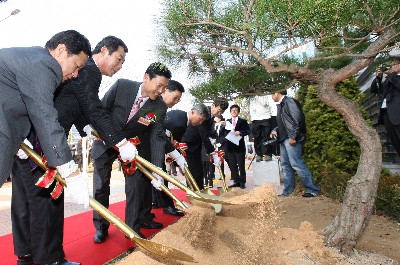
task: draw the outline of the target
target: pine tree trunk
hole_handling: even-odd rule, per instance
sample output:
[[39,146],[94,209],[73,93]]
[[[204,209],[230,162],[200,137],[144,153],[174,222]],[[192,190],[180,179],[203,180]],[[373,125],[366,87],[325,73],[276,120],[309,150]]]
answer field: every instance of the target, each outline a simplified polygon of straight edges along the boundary
[[[334,247],[345,253],[350,253],[356,245],[368,224],[372,214],[376,197],[382,162],[382,149],[379,136],[375,129],[370,126],[363,118],[356,104],[336,93],[334,85],[322,81],[319,90],[318,95],[323,102],[335,109],[342,114],[348,126],[350,131],[354,134],[360,145],[361,150],[360,159],[356,174],[349,181],[345,192],[341,209],[335,217],[331,224],[324,229],[325,243],[329,246]],[[327,72],[323,74],[328,77]]]

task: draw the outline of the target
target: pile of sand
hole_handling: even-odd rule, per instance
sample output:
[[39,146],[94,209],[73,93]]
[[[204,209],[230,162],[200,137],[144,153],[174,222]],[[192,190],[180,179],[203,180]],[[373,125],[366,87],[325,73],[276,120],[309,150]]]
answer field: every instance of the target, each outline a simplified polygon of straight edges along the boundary
[[[324,246],[322,236],[315,231],[310,222],[303,222],[298,230],[279,226],[279,215],[277,211],[277,199],[275,190],[267,185],[254,189],[246,194],[242,189],[222,194],[232,205],[224,205],[221,212],[216,214],[211,206],[205,204],[192,206],[187,210],[187,214],[177,222],[164,229],[150,240],[175,248],[193,257],[201,265],[227,264],[247,265],[254,264],[330,264],[397,264],[397,262],[377,254],[365,253],[356,253],[351,257],[346,257],[335,250]],[[192,264],[187,262],[181,262],[159,258],[142,250],[137,250],[116,264]]]

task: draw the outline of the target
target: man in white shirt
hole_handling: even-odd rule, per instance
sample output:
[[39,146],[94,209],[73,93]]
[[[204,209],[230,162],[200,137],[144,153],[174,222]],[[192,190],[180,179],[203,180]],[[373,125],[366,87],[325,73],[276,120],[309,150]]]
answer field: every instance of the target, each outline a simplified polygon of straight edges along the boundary
[[262,143],[268,139],[270,133],[272,128],[271,121],[272,107],[277,108],[268,102],[271,96],[256,96],[251,98],[250,99],[250,108],[251,124],[251,128],[252,134],[254,138],[254,147],[256,155],[256,162],[265,161],[271,161],[272,150],[269,148],[263,148]]

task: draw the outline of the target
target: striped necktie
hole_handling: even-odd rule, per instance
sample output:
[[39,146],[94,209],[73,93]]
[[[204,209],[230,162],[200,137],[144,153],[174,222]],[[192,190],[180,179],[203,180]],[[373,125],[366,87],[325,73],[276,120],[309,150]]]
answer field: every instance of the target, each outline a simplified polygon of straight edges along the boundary
[[140,96],[135,103],[132,108],[128,118],[127,123],[131,120],[133,116],[137,113],[140,108],[140,104],[142,103],[144,98],[141,96]]

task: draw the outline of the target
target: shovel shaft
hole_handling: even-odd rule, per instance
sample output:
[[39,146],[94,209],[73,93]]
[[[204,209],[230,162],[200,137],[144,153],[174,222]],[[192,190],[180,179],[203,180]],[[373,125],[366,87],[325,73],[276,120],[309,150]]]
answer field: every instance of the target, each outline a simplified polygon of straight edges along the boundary
[[[47,165],[42,161],[42,157],[39,155],[32,149],[27,145],[25,143],[21,143],[20,148],[29,156],[31,160],[41,167],[42,169],[47,170]],[[55,174],[55,179],[65,187],[66,187],[66,183],[64,179],[61,176],[57,170]]]
[[[166,186],[163,184],[161,184],[160,189],[161,187],[162,191],[166,193],[171,199],[175,201],[176,205],[180,207],[182,209],[187,209],[187,207],[182,201],[178,199],[174,193]],[[137,168],[147,177],[151,180],[155,180],[156,178],[147,170],[141,164],[137,164]]]

